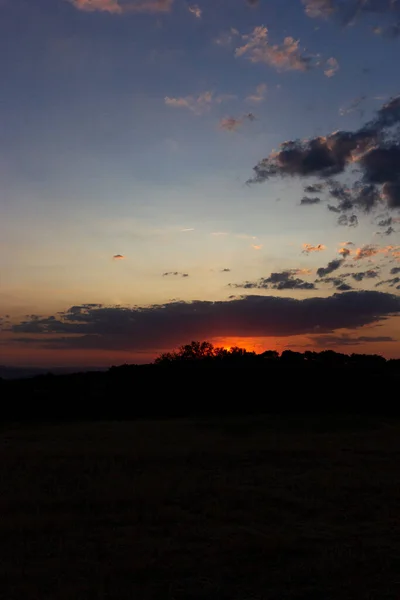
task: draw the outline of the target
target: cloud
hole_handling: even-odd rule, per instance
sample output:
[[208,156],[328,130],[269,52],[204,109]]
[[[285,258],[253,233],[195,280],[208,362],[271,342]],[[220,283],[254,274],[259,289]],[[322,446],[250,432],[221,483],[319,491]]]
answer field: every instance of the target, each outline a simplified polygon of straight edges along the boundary
[[220,271],[224,273],[227,272],[231,272],[231,269],[227,268],[225,268]]
[[326,348],[333,347],[363,345],[366,343],[372,343],[395,342],[396,340],[389,336],[364,336],[352,337],[346,333],[341,335],[329,335],[313,336],[309,339],[320,347]]
[[350,255],[351,252],[348,248],[344,247],[343,247],[338,250],[338,252],[341,256],[342,255],[343,258],[345,258],[349,255]]
[[257,244],[252,244],[251,247],[255,250],[261,250],[263,246],[262,244],[256,245]]
[[390,270],[390,274],[394,275],[400,273],[400,267],[394,267]]
[[[336,205],[328,203],[328,209],[341,215],[337,223],[354,227],[358,222],[356,211],[368,213],[385,203],[388,209],[400,209],[400,127],[394,127],[400,124],[400,95],[385,104],[377,111],[374,119],[355,131],[338,131],[322,136],[301,140],[294,140],[283,142],[279,149],[260,161],[254,168],[254,177],[247,183],[261,183],[276,177],[317,177],[324,180],[324,188],[330,198],[336,200]],[[347,169],[354,171],[358,178],[350,186],[337,181],[331,177],[345,173]]]
[[185,229],[181,229],[180,232],[190,232],[196,230],[193,228],[183,228]]
[[313,65],[313,58],[303,53],[299,46],[299,41],[289,36],[285,38],[282,44],[271,45],[268,38],[268,29],[263,26],[258,26],[249,34],[240,36],[245,44],[235,49],[235,56],[240,57],[244,56],[254,63],[264,63],[275,68],[279,71],[293,70],[306,71],[310,69]]
[[235,38],[240,35],[238,30],[234,28],[230,28],[229,32],[222,32],[218,37],[214,39],[214,43],[220,46],[225,47],[230,47],[233,42],[234,38]]
[[336,9],[334,0],[302,0],[305,7],[305,11],[307,15],[311,18],[323,18],[325,19],[329,17],[334,13]]
[[400,12],[400,5],[398,0],[302,0],[305,7],[305,12],[309,17],[326,19],[333,16],[337,16],[341,24],[345,26],[355,23],[358,19],[364,15],[370,15],[386,17],[390,20],[395,20],[393,24],[377,26],[372,30],[376,33],[396,37],[399,24],[397,20]]
[[265,289],[288,290],[300,289],[301,290],[310,290],[315,289],[315,284],[311,282],[307,282],[299,278],[295,278],[295,275],[299,273],[299,270],[293,269],[283,271],[281,272],[273,273],[267,278],[261,278],[253,283],[248,281],[240,284],[230,284],[230,287],[249,289]]
[[204,113],[209,111],[213,102],[213,92],[209,91],[205,91],[197,96],[175,97],[170,97],[166,96],[164,100],[166,105],[173,108],[183,108],[189,110],[197,115],[205,114]]
[[365,95],[356,98],[347,106],[340,108],[339,113],[342,117],[355,111],[359,113],[361,117],[364,115],[364,111],[358,107],[365,101],[366,97]]
[[317,244],[319,245],[314,246],[310,244],[304,243],[302,252],[306,254],[308,254],[312,252],[320,252],[326,250],[326,246],[322,244]]
[[333,56],[326,61],[326,66],[324,72],[325,75],[329,78],[333,77],[336,74],[340,67],[338,61]]
[[[56,315],[45,317],[32,316],[14,325],[11,330],[16,334],[28,334],[44,346],[52,348],[88,348],[129,350],[151,348],[170,348],[193,339],[236,336],[241,337],[274,337],[331,333],[338,329],[353,329],[377,323],[395,314],[400,314],[400,296],[374,291],[351,291],[323,298],[316,297],[300,300],[289,298],[256,295],[215,302],[207,301],[179,302],[140,307],[76,306]],[[57,337],[53,339],[46,339],[50,334]]]
[[327,283],[327,284],[331,283],[335,289],[336,288],[339,291],[347,291],[352,289],[352,287],[343,280],[346,276],[345,274],[334,277],[324,277],[315,281],[318,283]]
[[381,281],[375,285],[377,287],[384,285],[388,285],[390,287],[395,287],[396,285],[396,289],[400,290],[400,277],[395,277],[387,280]]
[[386,229],[386,230],[382,232],[378,232],[378,235],[382,235],[389,236],[396,232],[394,228],[390,226]]
[[211,91],[205,91],[196,96],[192,95],[181,97],[172,97],[166,96],[164,99],[165,104],[170,107],[179,109],[182,108],[190,111],[197,115],[201,115],[209,111],[214,103],[219,104],[230,101],[236,98],[236,96],[231,94],[221,94],[217,96]]
[[378,222],[378,226],[383,227],[387,227],[393,224],[393,219],[392,217],[388,217],[388,218],[383,219]]
[[125,256],[120,254],[117,254],[113,256],[113,260],[124,260],[126,257]]
[[379,277],[379,275],[377,271],[373,270],[369,270],[365,272],[351,273],[349,274],[354,280],[359,282],[364,280],[365,278],[369,279],[373,279]]
[[387,26],[377,26],[373,28],[373,32],[377,35],[381,35],[381,36],[394,39],[400,36],[400,21],[397,22]]
[[255,93],[251,94],[246,97],[246,101],[254,103],[260,103],[265,100],[266,96],[267,89],[267,85],[265,83],[261,83],[263,84],[258,85],[256,89]]
[[320,193],[324,190],[324,186],[325,187],[323,183],[316,183],[312,184],[305,186],[304,191],[306,193]]
[[107,12],[111,14],[121,14],[129,12],[146,13],[155,13],[168,12],[171,10],[174,0],[70,0],[72,5],[79,10],[87,12]]
[[300,204],[303,205],[312,205],[317,204],[321,202],[321,198],[317,197],[313,197],[305,196],[301,199]]
[[338,269],[344,264],[345,260],[343,259],[335,259],[331,261],[330,261],[326,267],[322,267],[317,270],[317,273],[318,277],[324,277],[328,275],[334,271]]
[[248,113],[238,118],[232,117],[228,117],[222,118],[219,122],[219,128],[226,131],[235,131],[241,127],[246,120],[253,121],[256,119],[253,113]]
[[[358,219],[356,215],[341,215],[338,219],[338,224],[344,226],[353,227],[357,227],[358,225]],[[330,207],[328,206],[328,208],[332,208]]]
[[[395,209],[400,208],[400,181],[392,182],[387,181],[383,184],[382,191],[383,196],[387,202],[388,208]],[[400,169],[400,148],[398,148],[399,155],[396,158],[396,162],[392,165],[394,169]]]
[[355,252],[354,260],[360,260],[374,256],[378,254],[389,254],[393,252],[393,251],[397,249],[396,247],[390,245],[383,247],[376,246],[371,244],[368,244],[356,249]]
[[200,19],[202,15],[202,11],[200,7],[196,4],[189,6],[188,7],[189,12],[195,16],[195,17]]
[[178,276],[184,278],[186,278],[190,276],[186,273],[178,272],[174,271],[176,272],[167,272],[163,273],[162,277],[171,276]]

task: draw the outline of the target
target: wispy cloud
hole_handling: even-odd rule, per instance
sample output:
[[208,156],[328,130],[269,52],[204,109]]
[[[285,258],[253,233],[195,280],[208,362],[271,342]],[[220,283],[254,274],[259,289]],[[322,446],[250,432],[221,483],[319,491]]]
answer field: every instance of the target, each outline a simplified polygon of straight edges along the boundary
[[334,0],[302,0],[305,7],[305,11],[307,15],[311,18],[328,18],[334,13],[336,9]]
[[[294,276],[304,271],[296,269],[290,269],[284,271],[271,273],[269,277],[264,277],[252,282],[247,281],[240,284],[230,284],[229,287],[248,289],[262,289],[289,290],[293,290],[297,289],[302,290],[314,290],[316,285],[312,282],[308,282]],[[310,274],[307,271],[306,274]]]
[[161,275],[164,277],[172,276],[185,278],[189,277],[188,273],[184,273],[175,271],[176,272],[165,272]]
[[205,91],[197,96],[190,95],[185,97],[165,97],[165,104],[170,107],[175,108],[183,108],[189,110],[197,115],[201,115],[210,110],[213,100],[213,93],[209,91]]
[[366,100],[366,96],[364,95],[362,96],[356,97],[355,99],[351,101],[349,105],[341,107],[339,110],[339,115],[344,116],[353,112],[357,111],[360,115],[362,117],[364,116],[364,112],[360,107],[361,104]]
[[263,84],[258,85],[255,92],[251,94],[246,97],[246,101],[254,103],[260,103],[264,101],[266,97],[267,87],[266,83],[261,83]]
[[333,77],[339,69],[339,64],[336,58],[332,57],[326,61],[325,71],[324,69],[324,74],[329,78]]
[[234,28],[232,28],[228,31],[222,32],[218,37],[214,39],[214,43],[220,46],[224,47],[228,47],[232,44],[234,39],[238,36],[240,35],[238,30]]
[[299,41],[289,36],[285,38],[282,44],[270,44],[268,30],[265,26],[258,26],[249,34],[241,35],[244,44],[236,49],[235,54],[238,57],[246,56],[252,63],[264,63],[275,68],[280,71],[291,70],[306,71],[312,67],[313,63],[313,58],[303,53],[299,45]]
[[379,254],[383,254],[387,255],[392,254],[398,251],[399,247],[390,245],[383,247],[377,246],[370,244],[357,248],[355,251],[354,260],[358,261],[366,258],[370,258],[374,256]]
[[219,104],[230,101],[236,98],[236,96],[229,94],[225,94],[215,95],[213,91],[205,91],[197,95],[189,95],[181,97],[172,97],[166,96],[164,99],[165,104],[171,108],[186,109],[197,115],[201,115],[209,111],[214,103]]
[[343,259],[335,259],[331,261],[330,261],[326,267],[322,267],[317,270],[317,276],[320,277],[325,277],[338,269],[344,264],[345,260]]
[[188,7],[189,12],[193,14],[196,18],[200,19],[202,15],[202,11],[200,7],[196,4],[189,6]]
[[317,252],[320,252],[326,250],[326,246],[323,244],[319,244],[315,246],[307,243],[304,243],[302,252],[306,254]]
[[111,14],[121,14],[129,12],[146,13],[155,13],[168,12],[171,10],[174,0],[69,0],[74,7],[80,10],[87,12],[107,12]]
[[248,113],[239,118],[231,117],[226,117],[221,119],[219,123],[219,128],[226,131],[235,131],[243,125],[246,120],[252,121],[256,118],[253,113]]

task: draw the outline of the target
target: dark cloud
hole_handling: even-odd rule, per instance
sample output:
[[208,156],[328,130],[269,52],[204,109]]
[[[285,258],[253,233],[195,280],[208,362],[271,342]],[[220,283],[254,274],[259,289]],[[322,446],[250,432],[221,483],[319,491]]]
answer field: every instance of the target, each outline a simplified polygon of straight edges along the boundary
[[306,194],[309,193],[321,193],[325,187],[324,184],[320,183],[313,183],[315,184],[311,184],[304,187],[304,191]]
[[396,233],[395,232],[394,228],[390,226],[384,231],[380,233],[379,234],[379,235],[383,235],[388,236],[394,233]]
[[332,283],[333,286],[339,291],[347,291],[351,289],[352,289],[350,285],[346,283],[345,283],[344,279],[345,275],[341,275],[343,276],[333,277],[324,277],[321,279],[316,280],[316,283]]
[[317,197],[304,196],[301,200],[300,204],[303,205],[310,205],[317,204],[321,202],[321,198]]
[[[178,302],[142,307],[113,307],[85,305],[72,307],[66,311],[50,317],[30,317],[12,327],[13,333],[34,336],[44,346],[54,348],[141,349],[173,347],[188,340],[230,336],[248,337],[287,336],[321,333],[331,333],[338,329],[352,329],[376,323],[400,312],[400,296],[376,291],[351,291],[324,298],[317,297],[300,300],[289,298],[256,295],[215,302],[206,301]],[[49,334],[53,334],[53,339],[48,339]]]
[[[374,118],[356,131],[338,131],[322,136],[301,140],[293,140],[282,143],[279,149],[260,161],[254,168],[254,176],[248,183],[261,183],[275,177],[317,177],[326,181],[323,183],[311,184],[304,189],[322,192],[321,186],[326,190],[328,197],[336,201],[336,205],[328,203],[328,209],[341,215],[338,222],[342,225],[353,226],[357,225],[357,212],[370,212],[386,202],[387,208],[392,209],[400,208],[400,128],[395,128],[400,122],[400,96],[393,98],[378,110]],[[336,175],[340,175],[355,168],[357,179],[350,185],[346,185],[331,178]],[[303,204],[317,204],[306,198]]]
[[357,227],[358,225],[358,218],[357,216],[353,214],[354,215],[341,215],[338,219],[338,224],[342,226],[353,227]]
[[393,338],[388,336],[364,336],[352,337],[349,335],[343,334],[341,335],[328,335],[314,336],[310,339],[320,347],[329,347],[346,346],[361,345],[367,343],[389,342],[393,342],[397,341]]
[[[396,209],[400,208],[400,182],[385,182],[382,188],[383,194],[387,202],[388,208],[392,209]],[[400,161],[398,166],[399,170],[399,177],[400,175]]]
[[337,290],[342,291],[348,291],[352,289],[352,288],[349,284],[345,283],[341,283],[341,284],[337,286]]
[[365,272],[348,273],[347,275],[352,277],[354,280],[359,282],[364,280],[365,279],[373,279],[379,277],[379,275],[377,271],[373,270],[369,270]]
[[273,273],[267,278],[261,278],[253,283],[248,281],[241,284],[229,284],[232,287],[247,289],[265,289],[288,290],[293,290],[297,289],[302,290],[311,290],[315,289],[315,284],[296,277],[295,276],[298,272],[298,270],[289,270],[281,272]]
[[392,217],[388,217],[388,218],[381,220],[378,222],[378,226],[383,227],[387,227],[393,224],[393,219]]
[[162,277],[171,276],[179,276],[183,278],[186,278],[190,276],[186,273],[178,272],[174,271],[176,272],[167,272],[163,273]]
[[227,268],[225,268],[220,271],[222,272],[231,272],[231,269]]
[[394,267],[390,270],[390,274],[393,275],[400,273],[400,267]]
[[322,267],[317,270],[317,273],[318,277],[325,277],[331,273],[338,269],[344,264],[345,260],[343,259],[335,259],[331,261],[330,261],[326,267]]
[[254,167],[255,175],[251,182],[259,183],[266,181],[275,176],[296,176],[300,177],[315,176],[324,178],[343,173],[354,151],[365,149],[376,139],[376,130],[360,130],[355,132],[338,131],[327,136],[301,140],[288,141],[281,144],[279,151],[271,153],[269,157],[263,159]]
[[395,277],[387,280],[382,281],[377,283],[375,287],[378,287],[384,285],[388,285],[389,287],[393,287],[397,286],[396,289],[400,289],[400,277]]

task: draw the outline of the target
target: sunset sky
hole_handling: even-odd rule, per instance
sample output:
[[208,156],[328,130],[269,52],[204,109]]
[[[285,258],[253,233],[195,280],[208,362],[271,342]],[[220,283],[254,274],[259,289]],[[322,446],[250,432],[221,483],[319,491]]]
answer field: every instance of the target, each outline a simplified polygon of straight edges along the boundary
[[400,0],[375,0],[181,0],[0,0],[0,59],[2,82],[0,109],[0,364],[22,366],[101,365],[151,361],[158,353],[199,338],[224,346],[239,345],[258,352],[267,349],[321,350],[328,348],[348,353],[376,353],[400,358]]

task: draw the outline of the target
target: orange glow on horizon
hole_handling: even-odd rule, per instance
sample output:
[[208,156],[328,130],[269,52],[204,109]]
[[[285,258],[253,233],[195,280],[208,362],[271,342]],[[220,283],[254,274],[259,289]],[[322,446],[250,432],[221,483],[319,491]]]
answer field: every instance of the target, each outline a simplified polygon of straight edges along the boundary
[[273,338],[252,338],[230,337],[225,338],[215,338],[210,340],[215,347],[221,347],[229,351],[233,347],[237,347],[242,348],[249,352],[255,352],[258,354],[266,350],[276,350],[276,340]]

